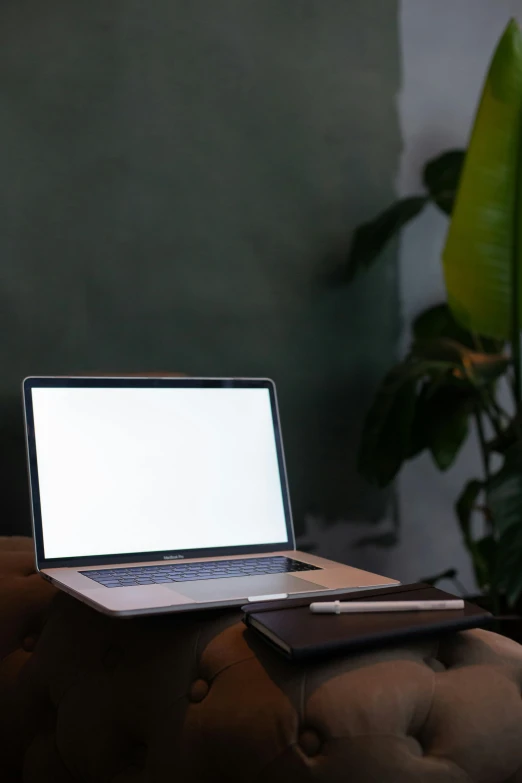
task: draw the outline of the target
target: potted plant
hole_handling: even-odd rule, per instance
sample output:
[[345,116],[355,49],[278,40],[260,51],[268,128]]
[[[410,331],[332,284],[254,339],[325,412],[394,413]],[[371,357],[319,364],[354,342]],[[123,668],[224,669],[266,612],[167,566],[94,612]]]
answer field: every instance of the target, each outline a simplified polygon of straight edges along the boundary
[[[520,339],[522,316],[522,35],[516,23],[511,20],[498,44],[488,71],[466,153],[454,149],[429,162],[422,173],[427,193],[400,201],[355,232],[345,272],[347,282],[376,260],[385,244],[431,200],[451,218],[442,259],[448,301],[423,312],[413,323],[411,345],[405,358],[389,371],[379,388],[365,420],[358,461],[360,472],[373,483],[383,487],[394,480],[403,463],[427,449],[442,472],[452,465],[472,426],[476,429],[482,460],[482,474],[465,485],[456,503],[456,514],[479,586],[498,614],[503,606],[515,607],[522,597],[522,362]],[[508,405],[500,391],[505,384],[511,390]]]

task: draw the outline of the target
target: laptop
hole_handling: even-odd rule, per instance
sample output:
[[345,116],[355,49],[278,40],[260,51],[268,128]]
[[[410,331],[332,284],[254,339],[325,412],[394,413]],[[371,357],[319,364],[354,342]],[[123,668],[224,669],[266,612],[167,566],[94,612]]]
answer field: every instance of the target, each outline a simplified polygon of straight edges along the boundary
[[397,581],[296,550],[275,389],[272,380],[252,379],[165,377],[29,377],[23,381],[23,392],[36,564],[42,576],[64,591],[108,615],[129,616],[234,606],[251,602],[342,593],[350,590],[397,585]]

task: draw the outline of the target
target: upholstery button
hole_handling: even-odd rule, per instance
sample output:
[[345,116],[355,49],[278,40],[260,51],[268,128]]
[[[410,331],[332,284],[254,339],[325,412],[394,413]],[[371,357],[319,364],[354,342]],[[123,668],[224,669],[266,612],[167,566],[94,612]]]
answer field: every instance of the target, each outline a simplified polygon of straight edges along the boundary
[[318,735],[314,730],[306,729],[299,735],[299,744],[303,752],[308,756],[316,756],[320,751],[321,745],[321,741]]
[[28,635],[23,639],[22,646],[23,650],[27,652],[32,652],[34,649],[36,645],[36,638],[33,636]]
[[425,751],[420,736],[416,736],[411,734],[405,736],[410,744],[413,752],[415,752],[420,757],[425,755]]
[[209,689],[209,685],[206,681],[202,679],[198,679],[193,682],[190,688],[189,695],[189,700],[196,703],[201,701],[207,696]]
[[428,657],[424,659],[425,664],[435,672],[440,673],[446,671],[446,667],[442,662],[437,659],[433,657]]
[[114,646],[110,646],[106,651],[102,658],[102,662],[105,668],[109,671],[114,670],[120,661],[123,655],[123,652],[121,648]]

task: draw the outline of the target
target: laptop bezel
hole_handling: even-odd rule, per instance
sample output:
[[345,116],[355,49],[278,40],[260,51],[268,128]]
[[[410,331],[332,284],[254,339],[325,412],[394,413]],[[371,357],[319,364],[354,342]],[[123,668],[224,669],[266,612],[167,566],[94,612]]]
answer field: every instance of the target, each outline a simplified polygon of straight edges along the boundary
[[[34,376],[23,379],[24,419],[32,522],[37,570],[67,567],[78,567],[159,561],[173,561],[194,558],[206,558],[275,552],[295,549],[295,541],[277,399],[275,384],[271,379],[257,378],[154,377],[111,377],[87,376],[83,377]],[[45,558],[43,528],[38,476],[38,466],[32,396],[32,388],[48,388],[263,388],[269,391],[276,445],[287,534],[287,540],[270,544],[183,550],[169,550],[60,558]]]

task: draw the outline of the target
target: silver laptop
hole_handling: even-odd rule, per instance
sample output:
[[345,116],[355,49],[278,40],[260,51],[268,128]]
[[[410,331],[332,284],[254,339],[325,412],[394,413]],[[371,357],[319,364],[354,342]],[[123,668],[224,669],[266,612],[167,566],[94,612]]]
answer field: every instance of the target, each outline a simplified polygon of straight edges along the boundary
[[260,379],[30,377],[23,385],[29,471],[37,569],[50,582],[105,614],[125,616],[161,613],[240,605],[252,601],[341,593],[347,590],[394,585],[399,582],[296,550],[295,545],[274,382]]

